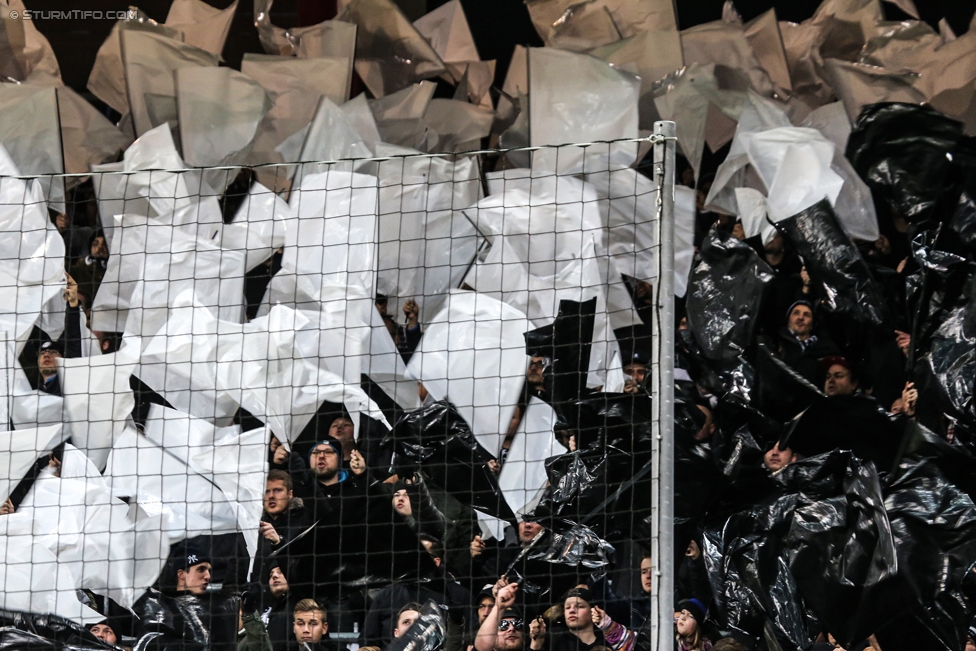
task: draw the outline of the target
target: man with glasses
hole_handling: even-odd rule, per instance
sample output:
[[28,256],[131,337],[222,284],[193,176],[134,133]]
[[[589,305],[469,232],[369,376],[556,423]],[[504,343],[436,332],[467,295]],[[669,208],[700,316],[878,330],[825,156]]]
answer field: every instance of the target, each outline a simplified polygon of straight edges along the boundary
[[[518,584],[511,583],[499,588],[492,608],[482,623],[475,638],[474,651],[523,651],[525,647],[525,623],[520,612],[514,605]],[[533,651],[541,651],[545,642],[545,622],[539,618],[531,623],[529,631],[530,647]]]
[[306,466],[299,454],[291,454],[289,460],[294,496],[302,499],[308,520],[314,527],[299,539],[297,533],[292,539],[298,546],[288,552],[292,558],[299,557],[300,565],[289,583],[295,586],[296,582],[330,583],[336,580],[335,572],[344,567],[348,569],[361,566],[365,561],[365,530],[368,507],[365,487],[352,472],[341,468],[343,455],[341,441],[329,438],[315,444],[309,452]]

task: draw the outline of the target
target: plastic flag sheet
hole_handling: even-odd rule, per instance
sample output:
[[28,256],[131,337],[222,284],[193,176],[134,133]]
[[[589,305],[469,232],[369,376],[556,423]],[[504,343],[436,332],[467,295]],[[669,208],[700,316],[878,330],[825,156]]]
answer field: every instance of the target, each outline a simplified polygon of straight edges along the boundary
[[347,0],[298,4],[297,25],[271,0],[186,0],[117,12],[82,89],[67,86],[33,0],[0,0],[0,651],[708,651],[713,648],[758,651],[970,651],[976,636],[976,26],[938,17],[912,0],[825,0],[801,23],[765,6],[728,0],[702,25],[673,0],[527,0],[519,16],[543,46],[516,46],[510,58],[483,59],[485,26],[462,0]]

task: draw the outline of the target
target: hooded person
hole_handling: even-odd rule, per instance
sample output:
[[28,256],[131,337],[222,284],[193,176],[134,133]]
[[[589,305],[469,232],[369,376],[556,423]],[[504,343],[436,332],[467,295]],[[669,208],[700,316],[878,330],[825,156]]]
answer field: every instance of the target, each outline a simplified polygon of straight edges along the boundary
[[301,600],[290,586],[288,580],[288,575],[293,575],[284,563],[279,563],[277,559],[272,559],[265,566],[267,574],[262,577],[265,581],[266,588],[260,617],[266,628],[273,651],[285,651],[290,645],[293,638],[292,621],[293,607]]
[[137,637],[152,633],[158,634],[148,643],[148,648],[170,651],[197,649],[209,651],[235,651],[237,643],[239,600],[236,595],[226,595],[211,589],[211,573],[213,565],[204,545],[192,540],[186,540],[172,546],[169,559],[158,581],[158,587],[152,587],[133,607],[139,620]]

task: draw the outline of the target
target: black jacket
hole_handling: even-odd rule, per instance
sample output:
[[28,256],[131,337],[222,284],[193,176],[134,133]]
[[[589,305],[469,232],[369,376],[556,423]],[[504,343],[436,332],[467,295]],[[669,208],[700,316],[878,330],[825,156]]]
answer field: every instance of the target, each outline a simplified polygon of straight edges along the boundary
[[841,354],[839,349],[827,335],[822,333],[815,334],[816,340],[804,347],[792,332],[785,325],[777,334],[774,349],[785,363],[815,386],[822,390],[824,385],[825,373],[821,366],[820,360],[825,357]]
[[197,596],[187,592],[164,592],[151,588],[136,604],[134,609],[139,620],[137,631],[138,638],[151,633],[156,634],[146,648],[161,651],[236,651],[237,633],[238,597],[216,593]]

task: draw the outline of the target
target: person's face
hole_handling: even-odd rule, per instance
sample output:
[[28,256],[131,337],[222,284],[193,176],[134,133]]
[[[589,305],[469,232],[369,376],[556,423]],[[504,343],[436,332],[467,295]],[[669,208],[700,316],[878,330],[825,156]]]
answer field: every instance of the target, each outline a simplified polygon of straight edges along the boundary
[[336,476],[338,472],[339,464],[338,456],[335,450],[331,445],[325,444],[320,444],[315,447],[312,452],[310,458],[310,466],[312,471],[319,480],[329,480]]
[[516,626],[517,622],[513,617],[509,617],[500,621],[496,639],[496,647],[497,651],[517,651],[523,648],[524,642],[524,634],[520,626]]
[[571,630],[585,629],[592,625],[592,616],[590,604],[583,600],[577,597],[571,597],[564,602],[564,619],[567,627]]
[[286,578],[280,568],[276,567],[271,570],[269,577],[269,590],[273,596],[277,598],[287,593],[289,589],[289,586]]
[[38,368],[41,370],[56,370],[57,366],[57,360],[61,358],[60,352],[52,348],[43,350],[38,357]]
[[313,611],[297,612],[294,615],[293,629],[297,640],[301,643],[316,644],[320,642],[328,630],[328,626],[324,619],[323,613],[317,609]]
[[857,383],[852,378],[850,370],[839,364],[829,366],[826,376],[824,391],[828,396],[845,395],[853,394],[857,387]]
[[678,635],[687,636],[693,634],[697,625],[696,621],[689,611],[683,610],[675,613],[675,624]]
[[342,441],[343,443],[352,442],[354,437],[354,427],[352,422],[345,418],[338,418],[332,422],[329,432],[329,437]]
[[542,357],[531,357],[529,366],[527,372],[527,381],[529,384],[537,387],[543,385],[543,368],[544,362]]
[[284,481],[280,480],[269,480],[266,485],[266,490],[264,498],[264,508],[267,513],[273,515],[277,515],[284,512],[288,507],[293,496],[293,492],[286,488]]
[[623,368],[623,373],[631,377],[636,381],[640,383],[644,382],[646,371],[647,370],[645,364],[630,364]]
[[804,305],[797,305],[790,313],[788,324],[789,329],[797,336],[808,336],[812,332],[813,322],[812,312],[808,306]]
[[968,637],[966,642],[965,651],[976,651],[976,641],[972,637]]
[[531,522],[521,522],[519,525],[519,538],[521,542],[526,543],[531,542],[539,532],[544,529],[543,525]]
[[641,585],[644,593],[650,593],[652,588],[653,576],[653,563],[651,558],[645,558],[641,561],[640,568]]
[[388,299],[380,299],[375,301],[375,306],[380,315],[385,316],[387,315]]
[[104,236],[97,236],[92,242],[90,248],[91,257],[104,259],[109,257],[109,252]]
[[494,604],[494,599],[490,597],[483,597],[479,603],[478,608],[478,615],[479,625],[484,622],[491,610]]
[[186,570],[179,570],[178,577],[182,574],[182,585],[177,587],[198,596],[205,594],[211,581],[211,563],[204,562],[192,566]]
[[112,628],[106,624],[96,624],[90,628],[90,632],[97,638],[109,644],[113,645],[117,644],[117,637]]
[[393,498],[393,507],[397,513],[405,517],[412,515],[411,502],[406,490],[402,489],[395,492]]
[[778,442],[769,450],[764,454],[764,464],[770,471],[775,472],[783,468],[796,460],[796,456],[789,447],[781,448]]
[[895,399],[895,400],[892,404],[890,411],[891,414],[896,415],[901,414],[905,412],[905,404],[900,397]]
[[397,621],[397,626],[394,632],[394,637],[398,638],[405,634],[412,626],[419,616],[418,611],[408,610],[401,613]]

